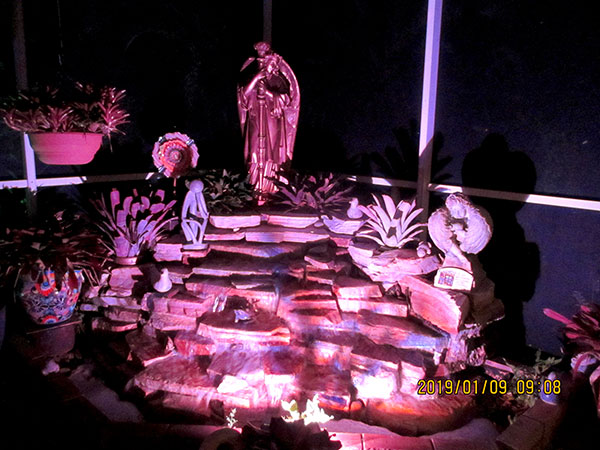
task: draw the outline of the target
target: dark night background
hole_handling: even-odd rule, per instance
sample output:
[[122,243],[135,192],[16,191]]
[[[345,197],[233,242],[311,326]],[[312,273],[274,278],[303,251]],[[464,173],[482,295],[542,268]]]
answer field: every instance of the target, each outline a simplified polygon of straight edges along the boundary
[[[436,178],[452,184],[596,199],[600,199],[600,129],[597,124],[600,110],[600,34],[590,2],[447,0],[444,5],[436,126],[442,146],[438,158],[450,160]],[[154,141],[165,132],[177,130],[193,136],[201,153],[199,167],[229,167],[240,165],[242,156],[235,92],[238,71],[262,35],[262,1],[60,1],[24,0],[29,84],[61,84],[74,80],[110,84],[127,90],[131,123],[125,127],[126,135],[114,138],[112,154],[106,145],[91,164],[79,168],[37,165],[38,176],[142,172],[153,169],[150,153]],[[411,129],[420,116],[420,108],[427,2],[367,1],[273,1],[273,46],[295,70],[301,89],[301,113],[293,166],[299,168],[416,178],[414,166],[394,162],[392,170],[381,167],[376,156],[410,149],[416,136]],[[551,307],[568,316],[576,312],[578,298],[600,302],[600,216],[597,212],[481,200],[497,220],[494,240],[480,256],[516,324],[524,316],[527,343],[557,353],[559,324],[543,316],[542,308]],[[1,0],[0,96],[13,93],[15,84],[10,25],[11,0]],[[2,125],[0,129],[0,179],[24,178],[18,135]],[[519,327],[512,327],[504,333],[518,343]]]

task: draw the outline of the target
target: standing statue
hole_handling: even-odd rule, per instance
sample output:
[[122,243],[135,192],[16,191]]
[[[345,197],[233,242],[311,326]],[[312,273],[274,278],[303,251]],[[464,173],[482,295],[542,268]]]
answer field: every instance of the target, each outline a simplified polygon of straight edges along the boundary
[[202,192],[204,187],[203,182],[199,180],[193,180],[189,186],[189,190],[184,199],[181,216],[181,225],[187,241],[192,243],[184,246],[184,248],[191,249],[203,249],[207,247],[203,240],[207,225],[209,215],[204,197]]
[[259,42],[254,47],[259,56],[249,58],[242,67],[237,92],[239,116],[244,143],[244,157],[249,170],[250,181],[258,195],[259,205],[265,202],[265,194],[277,192],[273,180],[280,168],[287,168],[291,162],[298,121],[300,101],[300,93],[296,78],[290,67],[280,56],[272,51],[269,43]]

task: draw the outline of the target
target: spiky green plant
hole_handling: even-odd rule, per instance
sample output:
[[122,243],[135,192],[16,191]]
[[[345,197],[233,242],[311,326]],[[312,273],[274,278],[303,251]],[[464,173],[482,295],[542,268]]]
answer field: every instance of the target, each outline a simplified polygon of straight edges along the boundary
[[134,188],[132,196],[125,197],[122,202],[119,190],[113,189],[110,195],[110,207],[102,196],[98,199],[91,199],[92,203],[102,218],[96,224],[106,237],[105,245],[118,257],[129,257],[138,256],[143,250],[152,248],[169,223],[178,218],[169,216],[176,201],[165,202],[165,193],[161,189],[147,196],[140,195]]
[[252,186],[248,181],[247,175],[231,172],[225,170],[212,170],[204,173],[201,177],[204,183],[204,188],[203,192],[208,209],[212,213],[227,213],[237,209],[242,208],[250,204],[253,198],[253,190]]
[[360,209],[368,218],[364,226],[364,230],[358,232],[357,235],[373,240],[382,246],[393,248],[401,248],[410,242],[417,241],[417,236],[425,225],[422,223],[413,223],[422,210],[421,208],[416,208],[416,201],[409,202],[405,201],[400,201],[397,205],[389,195],[382,195],[382,201],[377,195],[373,194],[375,204],[371,204],[367,206],[359,206]]
[[275,181],[278,191],[272,198],[273,203],[284,206],[290,211],[302,210],[322,214],[328,214],[336,213],[348,208],[351,197],[352,186],[347,186],[344,177],[332,173],[312,175],[293,172],[280,175]]

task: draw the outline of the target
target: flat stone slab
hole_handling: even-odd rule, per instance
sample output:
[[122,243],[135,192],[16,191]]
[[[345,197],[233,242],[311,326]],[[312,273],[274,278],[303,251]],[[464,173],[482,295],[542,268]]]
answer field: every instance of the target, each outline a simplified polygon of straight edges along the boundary
[[334,332],[320,329],[315,333],[306,352],[308,361],[315,364],[336,367],[343,370],[350,370],[350,355],[353,347],[357,339],[355,333],[343,332]]
[[155,337],[150,336],[141,330],[136,330],[127,334],[125,338],[133,356],[139,363],[145,367],[169,357],[173,354],[173,345],[166,345],[162,343]]
[[281,255],[297,253],[304,248],[304,245],[296,243],[288,243],[284,242],[280,243],[263,243],[239,241],[229,242],[225,241],[212,243],[209,247],[214,251],[246,255],[261,258],[273,258]]
[[344,235],[337,234],[330,231],[330,239],[335,243],[337,247],[346,250],[351,245],[353,238],[352,236]]
[[186,279],[193,273],[192,268],[188,265],[183,264],[178,262],[169,262],[158,266],[160,267],[168,269],[169,278],[172,283],[177,284],[183,284]]
[[406,300],[387,295],[382,297],[362,299],[360,298],[338,298],[338,304],[342,312],[350,312],[357,313],[361,310],[367,310],[374,313],[399,317],[407,317],[408,313],[408,303]]
[[250,258],[231,255],[212,255],[196,263],[198,264],[193,267],[193,272],[198,275],[222,277],[229,277],[233,275],[243,276],[264,275],[271,275],[277,273],[284,273],[288,272],[287,265],[269,261],[264,261]]
[[475,406],[474,398],[463,395],[442,396],[434,398],[425,398],[414,395],[398,393],[386,399],[372,399],[367,402],[366,415],[369,421],[378,424],[396,432],[411,435],[430,434],[454,429],[464,423],[465,418],[473,414]]
[[328,297],[332,295],[332,291],[329,286],[313,282],[305,282],[291,281],[285,283],[281,290],[281,298],[287,300],[293,300],[297,298],[311,296],[321,296]]
[[245,235],[246,241],[251,242],[278,243],[285,242],[300,243],[315,242],[329,239],[328,233],[321,228],[312,226],[302,229],[280,227],[282,226],[266,225],[263,224],[255,228],[246,230]]
[[137,327],[137,323],[122,322],[116,321],[111,320],[103,317],[97,317],[92,319],[91,325],[93,330],[98,331],[119,332],[123,332],[136,329]]
[[317,269],[326,270],[335,270],[336,264],[335,266],[335,261],[333,255],[312,255],[308,254],[304,256],[305,262]]
[[123,266],[121,267],[117,267],[111,270],[111,273],[108,282],[110,287],[114,289],[131,289],[137,281],[134,278],[139,278],[143,277],[143,273],[140,267],[136,266]]
[[132,309],[143,309],[139,302],[137,298],[131,297],[122,297],[103,295],[91,298],[93,304],[101,307],[118,306],[127,308]]
[[197,335],[194,331],[179,331],[174,339],[174,344],[176,349],[179,354],[186,357],[197,356],[208,356],[213,355],[216,351],[216,344],[212,339]]
[[333,295],[323,296],[318,295],[316,296],[311,295],[309,296],[296,297],[292,300],[283,300],[279,302],[277,313],[280,317],[284,317],[293,310],[310,309],[337,309],[337,303],[336,299]]
[[379,368],[383,368],[395,374],[399,374],[399,390],[404,393],[412,395],[418,395],[418,382],[426,377],[427,374],[433,375],[435,370],[435,366],[432,358],[418,351],[412,350],[401,350],[389,345],[378,345],[367,339],[360,339],[358,344],[353,348],[351,358],[352,368],[365,373],[371,373]]
[[358,328],[359,332],[373,341],[378,344],[388,344],[398,348],[415,349],[431,352],[440,352],[448,346],[449,340],[447,336],[444,336],[428,328],[411,318],[401,318],[378,314],[363,310],[358,313]]
[[152,282],[156,280],[160,277],[160,273],[154,264],[143,264],[138,266],[120,266],[112,269],[108,278],[108,283],[109,289],[103,295],[122,297],[127,297],[145,292],[146,291],[152,289]]
[[377,366],[384,367],[393,371],[398,371],[398,365],[402,358],[402,352],[398,349],[389,345],[378,345],[367,339],[362,338],[357,340],[355,345],[351,348],[351,365],[355,368],[362,370],[368,370],[373,367]]
[[416,250],[412,249],[396,249],[380,252],[374,242],[361,242],[357,243],[353,242],[348,248],[349,253],[356,265],[368,275],[371,280],[378,282],[391,283],[396,283],[403,275],[418,275],[430,273],[436,270],[440,267],[440,258],[436,255],[429,255],[422,258],[418,256]]
[[338,274],[333,270],[319,270],[312,267],[308,266],[304,275],[305,280],[333,286],[335,280]]
[[273,311],[277,304],[278,296],[275,288],[271,283],[270,278],[262,278],[250,277],[244,281],[221,277],[222,278],[213,278],[194,275],[185,284],[187,291],[208,299],[215,299],[218,297],[228,297],[233,296],[258,301],[259,305],[266,310]]
[[141,319],[141,309],[130,309],[125,307],[117,306],[109,306],[104,312],[105,317],[113,321],[119,322],[123,322],[136,323]]
[[183,235],[179,233],[179,235],[170,236],[157,242],[154,248],[154,259],[157,261],[182,261],[182,255],[181,250],[186,241]]
[[164,391],[181,394],[190,395],[202,395],[208,390],[214,389],[214,384],[211,378],[209,377],[204,368],[193,359],[189,359],[176,356],[172,356],[168,358],[151,365],[134,377],[134,384],[147,393],[158,391]]
[[271,375],[279,375],[298,374],[302,369],[305,363],[304,353],[305,348],[294,345],[288,346],[274,347],[263,353],[263,368],[266,376]]
[[261,221],[261,215],[212,215],[212,213],[209,217],[210,224],[216,228],[223,229],[234,229],[253,227],[260,225]]
[[206,313],[200,320],[197,331],[198,334],[212,339],[216,342],[223,343],[253,343],[265,345],[288,345],[290,342],[290,331],[283,320],[271,313],[264,311],[259,311],[251,321],[241,321],[235,322],[235,314],[233,310],[227,310],[214,313],[210,312]]
[[[484,280],[480,281],[474,289],[468,294],[471,300],[471,307],[470,316],[466,321],[483,326],[503,318],[505,313],[503,302],[495,298],[494,291],[494,283],[486,277]],[[470,324],[466,323],[467,328]]]
[[[184,411],[196,415],[201,413],[204,417],[213,415],[215,411],[211,407],[211,402],[215,401],[222,405],[226,411],[230,411],[235,408],[237,411],[236,418],[248,417],[254,420],[264,421],[271,417],[270,411],[273,406],[269,403],[269,399],[265,390],[250,387],[231,393],[218,392],[217,387],[208,387],[204,388],[198,387],[196,395],[186,395],[170,392],[166,392],[160,401],[163,407],[171,410]],[[203,434],[204,437],[222,427],[210,427],[212,430]],[[189,425],[182,425],[185,432],[189,429]],[[168,424],[169,430],[176,425]],[[156,427],[155,423],[152,428]]]
[[122,297],[120,298],[131,297],[133,294],[133,289],[131,288],[110,288],[103,292],[102,296],[113,297]]
[[233,231],[235,230],[220,229],[209,225],[206,230],[204,241],[210,242],[217,241],[235,241],[244,239],[245,235],[245,231],[241,230]]
[[381,289],[379,285],[368,280],[358,278],[354,278],[346,276],[340,276],[335,279],[333,286],[333,291],[338,298],[349,298],[353,299],[366,298],[375,298],[382,297]]
[[433,287],[433,283],[426,279],[418,276],[405,276],[398,282],[402,290],[409,299],[412,310],[416,314],[437,327],[449,333],[456,334],[460,330],[468,315],[470,310],[470,306],[469,297],[464,293]]
[[270,225],[301,229],[309,227],[319,221],[319,217],[317,215],[305,214],[307,215],[291,213],[282,214],[274,213],[264,213],[262,215],[263,221]]
[[152,312],[149,323],[153,328],[164,331],[185,330],[195,331],[197,327],[197,318],[193,316],[179,315],[161,312]]
[[200,259],[206,257],[210,252],[210,247],[203,249],[182,249],[182,260],[183,264],[188,265],[192,264],[194,260]]
[[264,382],[264,377],[263,352],[259,351],[254,351],[245,347],[232,347],[218,353],[213,357],[211,362],[207,369],[207,373],[214,377],[220,376],[231,375],[244,380],[251,384],[255,384],[259,382]]
[[294,309],[285,314],[285,320],[293,331],[297,333],[302,333],[312,329],[335,330],[339,327],[342,328],[342,317],[337,309],[313,308],[305,308],[301,309]]
[[320,406],[341,411],[346,411],[350,404],[350,400],[351,396],[350,391],[352,386],[349,371],[339,371],[330,366],[307,365],[297,378],[297,382],[295,388],[299,394],[306,398],[311,398],[317,394]]
[[167,295],[155,293],[150,293],[145,295],[142,301],[147,306],[147,310],[158,313],[165,313],[193,317],[199,317],[209,310],[213,306],[213,302],[208,299],[197,297],[185,291],[178,291],[172,295]]

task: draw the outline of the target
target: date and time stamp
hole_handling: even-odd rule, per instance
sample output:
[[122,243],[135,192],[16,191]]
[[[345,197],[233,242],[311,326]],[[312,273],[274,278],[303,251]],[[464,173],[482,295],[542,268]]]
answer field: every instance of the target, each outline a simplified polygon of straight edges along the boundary
[[562,388],[560,379],[542,379],[538,380],[530,379],[521,379],[516,381],[516,383],[509,383],[505,380],[487,379],[477,379],[471,380],[463,379],[423,379],[418,381],[417,390],[417,395],[456,395],[460,394],[471,395],[505,395],[511,393],[514,395],[537,395],[542,394],[549,395],[553,394],[560,395]]

